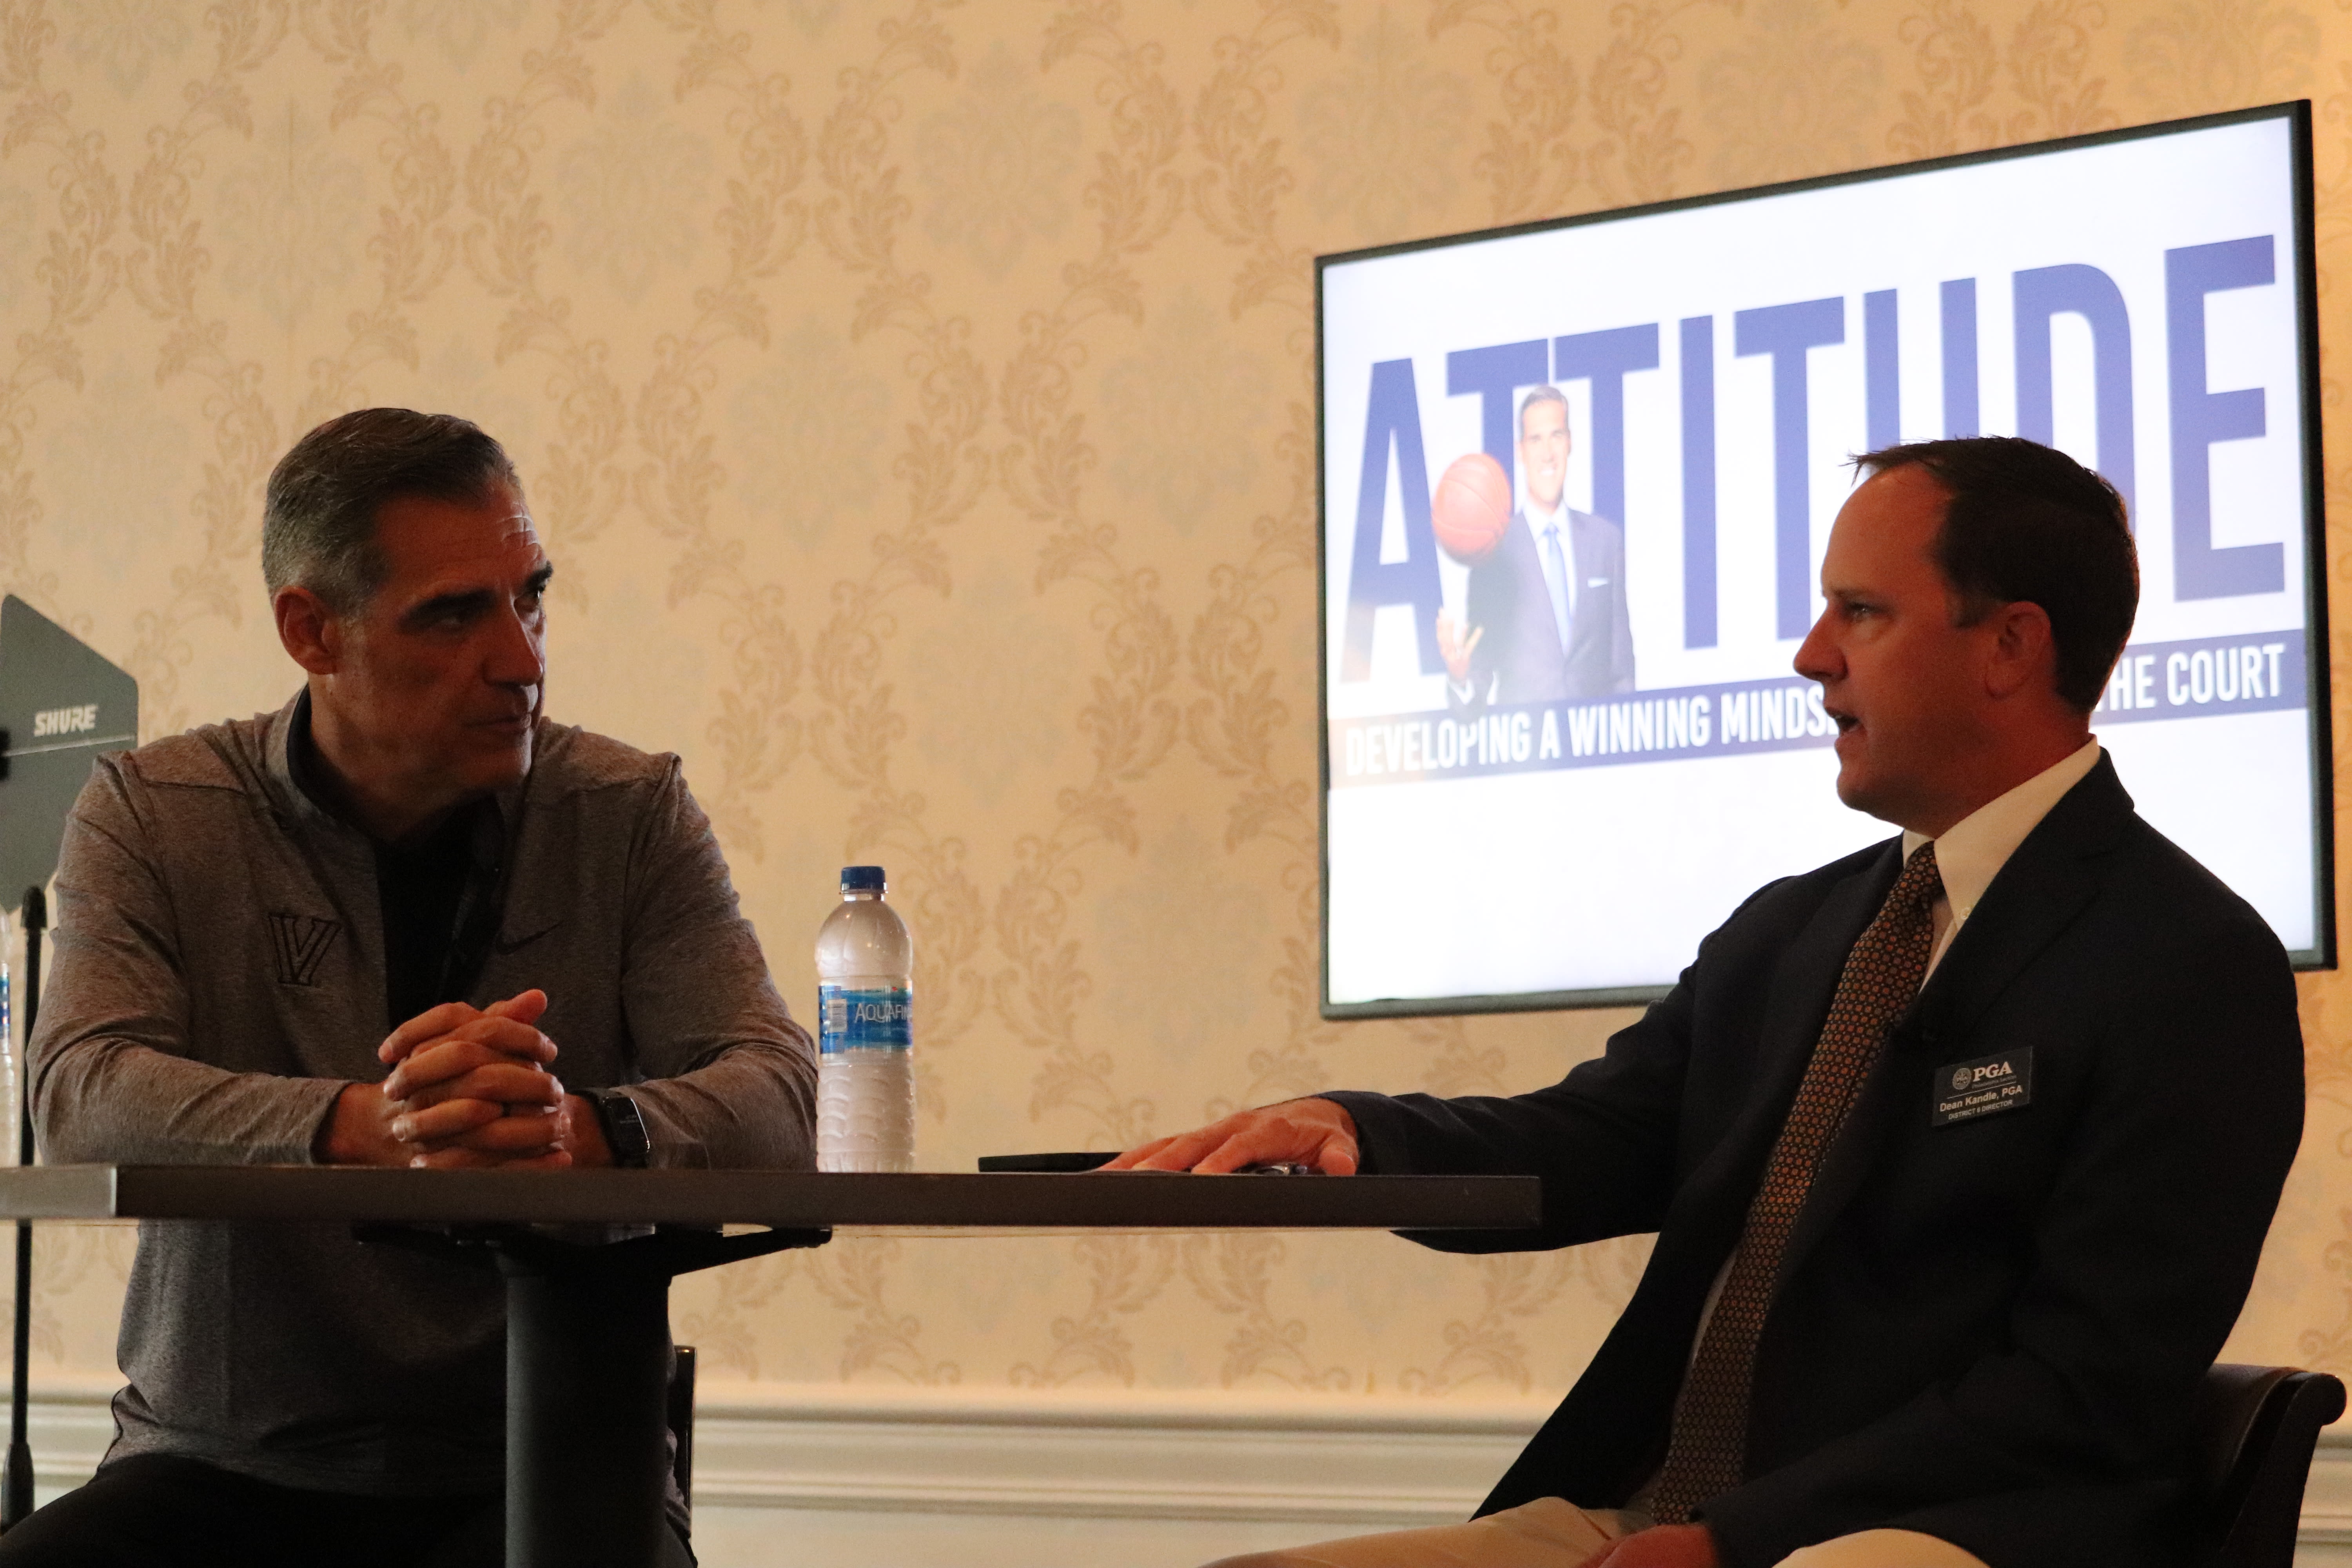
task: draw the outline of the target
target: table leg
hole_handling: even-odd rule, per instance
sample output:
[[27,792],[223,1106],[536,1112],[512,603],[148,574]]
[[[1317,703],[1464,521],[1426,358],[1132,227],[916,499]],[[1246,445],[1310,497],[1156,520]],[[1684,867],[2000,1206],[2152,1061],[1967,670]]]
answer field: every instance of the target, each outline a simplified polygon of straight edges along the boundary
[[508,1410],[506,1561],[509,1568],[652,1568],[658,1559],[667,1469],[665,1410],[669,1344],[667,1313],[668,1275],[635,1268],[597,1268],[586,1260],[551,1263],[501,1255],[508,1296]]
[[504,1226],[457,1234],[373,1226],[354,1228],[361,1238],[451,1257],[493,1253],[507,1286],[506,1568],[654,1568],[667,1525],[665,1509],[668,1460],[666,1400],[670,1351],[666,1300],[673,1276],[829,1241],[830,1230],[771,1230],[737,1237],[684,1227],[604,1244],[573,1244]]

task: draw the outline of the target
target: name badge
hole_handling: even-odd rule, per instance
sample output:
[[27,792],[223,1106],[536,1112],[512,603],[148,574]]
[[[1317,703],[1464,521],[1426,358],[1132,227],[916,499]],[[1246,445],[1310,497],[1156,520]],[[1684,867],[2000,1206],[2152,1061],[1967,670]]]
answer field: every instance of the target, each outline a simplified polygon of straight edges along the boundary
[[2033,1049],[2027,1047],[1936,1068],[1932,1079],[1931,1126],[1939,1127],[2024,1108],[2031,1104]]

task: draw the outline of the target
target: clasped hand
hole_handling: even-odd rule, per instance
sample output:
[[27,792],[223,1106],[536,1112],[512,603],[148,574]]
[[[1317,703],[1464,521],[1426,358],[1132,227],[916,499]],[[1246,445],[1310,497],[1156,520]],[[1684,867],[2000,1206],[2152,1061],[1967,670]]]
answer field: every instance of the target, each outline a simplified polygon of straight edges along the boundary
[[559,1047],[534,1026],[549,1005],[545,993],[533,989],[480,1009],[457,1001],[437,1005],[391,1032],[377,1052],[392,1070],[380,1085],[349,1084],[339,1096],[325,1132],[322,1152],[328,1163],[446,1168],[551,1168],[611,1161],[593,1111],[577,1097],[568,1096],[550,1068]]

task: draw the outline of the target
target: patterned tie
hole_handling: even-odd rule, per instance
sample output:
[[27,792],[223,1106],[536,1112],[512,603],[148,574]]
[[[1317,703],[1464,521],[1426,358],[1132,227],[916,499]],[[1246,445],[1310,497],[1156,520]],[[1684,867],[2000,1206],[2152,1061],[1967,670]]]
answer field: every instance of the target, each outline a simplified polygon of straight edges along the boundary
[[1554,521],[1543,530],[1543,552],[1541,563],[1563,653],[1569,648],[1572,608],[1570,584],[1558,521]]
[[1880,1054],[1888,1028],[1914,999],[1922,982],[1933,945],[1932,905],[1942,886],[1932,842],[1915,852],[1847,959],[1825,1024],[1770,1156],[1715,1310],[1706,1325],[1675,1408],[1668,1450],[1654,1500],[1653,1514],[1660,1523],[1686,1523],[1695,1507],[1742,1483],[1755,1353],[1787,1244],[1815,1173]]

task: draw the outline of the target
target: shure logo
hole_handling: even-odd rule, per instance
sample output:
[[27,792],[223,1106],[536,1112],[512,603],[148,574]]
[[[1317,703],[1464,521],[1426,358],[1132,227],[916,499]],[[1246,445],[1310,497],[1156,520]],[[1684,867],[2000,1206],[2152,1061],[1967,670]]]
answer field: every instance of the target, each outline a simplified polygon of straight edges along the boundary
[[98,706],[93,703],[37,711],[35,717],[33,734],[39,737],[92,731],[97,728]]

